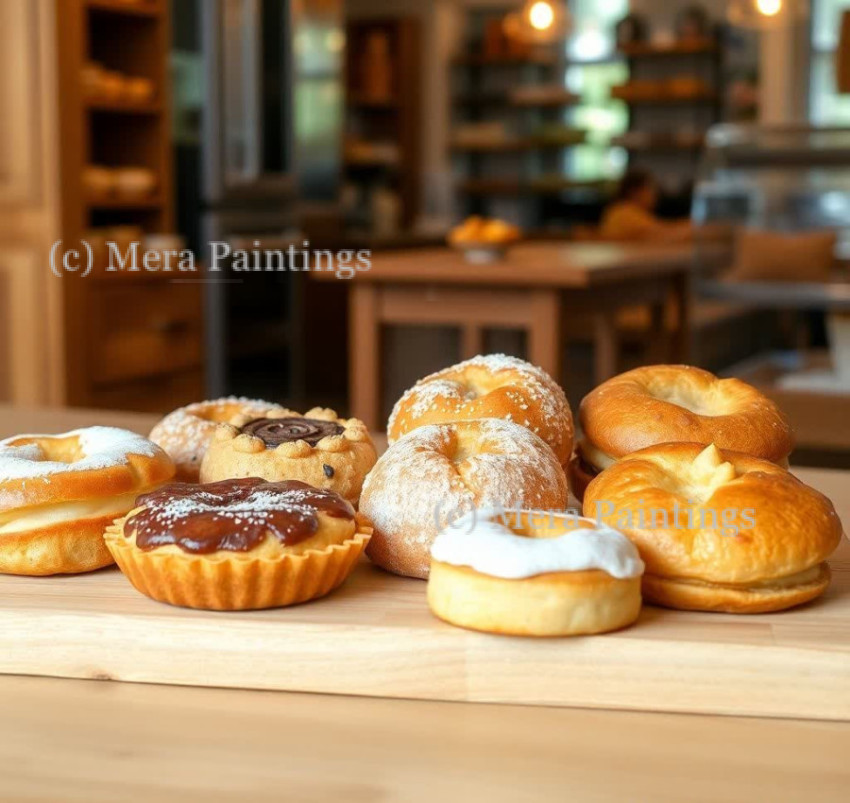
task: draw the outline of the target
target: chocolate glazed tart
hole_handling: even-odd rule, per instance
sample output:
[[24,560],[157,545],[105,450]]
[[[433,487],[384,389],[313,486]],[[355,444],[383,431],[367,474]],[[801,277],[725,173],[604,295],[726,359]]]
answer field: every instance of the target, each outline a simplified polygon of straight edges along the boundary
[[267,447],[273,448],[282,444],[302,440],[314,447],[325,437],[340,435],[344,432],[344,427],[336,422],[302,417],[288,417],[286,418],[262,418],[251,421],[239,429],[241,433],[259,437]]
[[156,600],[180,606],[216,610],[245,610],[278,607],[315,599],[338,587],[352,570],[371,536],[371,528],[350,503],[331,490],[318,489],[298,481],[269,482],[253,477],[201,485],[173,484],[138,498],[135,509],[106,530],[105,543],[119,567],[138,591]]

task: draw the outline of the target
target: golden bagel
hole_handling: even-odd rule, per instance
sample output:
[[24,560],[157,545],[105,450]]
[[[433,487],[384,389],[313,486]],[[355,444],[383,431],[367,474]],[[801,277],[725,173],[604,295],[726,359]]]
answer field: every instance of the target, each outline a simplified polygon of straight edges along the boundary
[[676,365],[657,365],[638,368],[610,379],[582,399],[579,416],[583,435],[570,466],[571,487],[580,499],[586,485],[595,475],[629,453],[658,444],[672,442],[698,443],[741,452],[785,466],[794,445],[793,433],[789,423],[774,403],[753,387],[737,379],[721,379],[699,368]]

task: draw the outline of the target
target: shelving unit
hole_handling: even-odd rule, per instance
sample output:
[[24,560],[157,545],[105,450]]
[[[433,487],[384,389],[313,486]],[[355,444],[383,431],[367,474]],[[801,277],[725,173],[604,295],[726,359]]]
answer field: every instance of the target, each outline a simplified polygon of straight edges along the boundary
[[581,99],[567,90],[564,81],[566,68],[565,41],[541,49],[505,40],[499,53],[499,21],[509,9],[468,10],[467,36],[464,51],[452,60],[452,130],[448,147],[454,161],[459,215],[482,214],[507,218],[527,229],[543,228],[551,205],[561,209],[573,202],[569,191],[600,187],[600,182],[574,182],[567,173],[566,150],[585,143],[585,132],[572,127],[570,111]]
[[[163,0],[56,0],[59,120],[60,129],[61,233],[65,242],[80,242],[94,231],[109,232],[167,233],[173,231],[172,156],[170,124],[168,58],[170,43],[169,4]],[[200,285],[171,283],[171,276],[146,274],[114,276],[97,264],[88,279],[68,277],[61,286],[64,327],[65,402],[72,405],[159,411],[200,397],[203,389],[202,316]],[[136,196],[92,193],[84,184],[85,166],[95,164],[111,168],[138,167],[150,171],[156,190]],[[94,96],[82,77],[92,63],[132,78],[145,79],[153,89],[151,99]]]
[[[410,230],[419,212],[421,189],[420,120],[420,25],[415,18],[395,17],[350,20],[346,27],[347,52],[345,177],[348,184],[355,187],[359,196],[358,209],[369,208],[371,195],[378,188],[394,193],[399,202],[398,227],[401,232]],[[369,42],[375,36],[386,46],[384,87],[369,86],[366,74]]]
[[[612,96],[622,101],[628,109],[628,132],[642,134],[643,142],[629,141],[628,133],[619,141],[611,142],[626,149],[630,165],[646,166],[658,179],[665,190],[662,208],[675,215],[685,215],[689,213],[691,189],[688,177],[693,175],[702,148],[703,138],[709,127],[723,118],[722,86],[723,68],[721,47],[717,38],[699,40],[662,43],[643,42],[619,47],[618,54],[628,65],[630,82],[623,87],[612,89]],[[669,88],[669,81],[683,78],[694,82],[694,88],[689,92]],[[632,81],[641,83],[639,94],[627,91]],[[676,136],[679,132],[688,134],[687,142],[677,143]],[[659,94],[654,96],[649,92],[653,83],[657,84]]]

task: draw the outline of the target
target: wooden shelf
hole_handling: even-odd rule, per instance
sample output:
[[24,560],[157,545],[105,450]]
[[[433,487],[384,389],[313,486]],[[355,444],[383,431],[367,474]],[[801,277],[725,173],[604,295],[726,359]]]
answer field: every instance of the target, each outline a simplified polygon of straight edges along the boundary
[[578,132],[575,139],[566,139],[560,140],[553,138],[532,137],[503,141],[472,143],[452,142],[451,149],[456,152],[483,153],[501,153],[524,152],[536,150],[567,148],[583,144],[586,138],[585,132]]
[[613,93],[613,91],[611,97],[615,99],[620,100],[630,106],[675,106],[708,104],[717,102],[718,98],[718,93],[711,91],[690,95],[677,96],[673,95],[663,95],[651,97],[625,98]]
[[566,63],[566,59],[555,53],[537,53],[523,56],[511,56],[495,57],[478,54],[461,55],[454,58],[452,62],[455,66],[494,67],[512,67],[528,65],[547,66],[553,66],[559,63]]
[[549,179],[544,178],[528,180],[510,179],[469,179],[459,182],[458,189],[462,192],[471,195],[553,195],[572,190],[597,190],[601,192],[610,188],[611,182],[605,179],[595,180],[576,180],[567,178]]
[[93,11],[123,15],[128,16],[155,19],[161,16],[163,10],[160,2],[146,2],[129,3],[118,0],[86,0],[86,4],[89,9]]
[[157,101],[135,102],[90,98],[85,101],[86,107],[92,111],[122,114],[156,115],[162,113],[162,105]]
[[161,195],[150,195],[152,196],[133,197],[111,196],[105,197],[87,196],[86,202],[90,209],[97,211],[102,210],[119,210],[123,209],[134,210],[160,209],[164,204]]
[[622,46],[617,51],[623,56],[629,58],[648,58],[683,57],[699,55],[715,55],[719,49],[718,43],[712,39],[692,43],[684,42],[677,42],[666,45],[662,45],[650,43],[639,43]]

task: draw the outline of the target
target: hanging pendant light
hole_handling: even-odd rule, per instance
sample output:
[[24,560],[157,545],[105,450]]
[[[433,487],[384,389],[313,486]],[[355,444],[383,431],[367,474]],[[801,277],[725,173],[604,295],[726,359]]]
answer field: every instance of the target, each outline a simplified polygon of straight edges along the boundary
[[525,0],[521,9],[508,15],[505,20],[505,31],[508,36],[530,44],[552,44],[565,37],[571,25],[571,17],[564,0]]
[[728,0],[726,17],[730,24],[737,27],[764,29],[780,26],[793,24],[806,19],[809,13],[809,0]]

